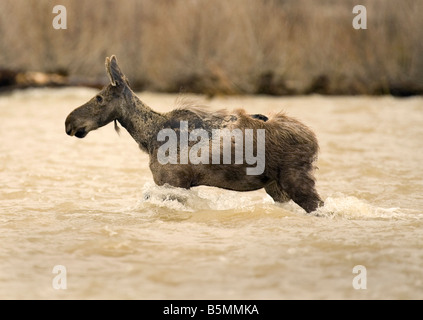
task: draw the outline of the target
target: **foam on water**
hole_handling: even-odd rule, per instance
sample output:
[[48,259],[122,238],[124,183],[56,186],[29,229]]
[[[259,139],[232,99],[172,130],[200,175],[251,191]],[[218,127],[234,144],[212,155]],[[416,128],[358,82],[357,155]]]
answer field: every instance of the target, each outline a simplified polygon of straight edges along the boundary
[[199,187],[189,190],[167,186],[158,186],[151,183],[146,183],[142,189],[143,198],[140,202],[140,206],[152,206],[169,209],[174,211],[193,212],[204,210],[218,210],[216,211],[241,209],[246,210],[265,204],[270,204],[274,202],[270,197],[252,194],[252,193],[247,194],[215,188],[203,187]]
[[[281,208],[286,213],[305,215],[304,211],[292,201],[285,204],[281,204],[275,203],[271,197],[263,193],[256,192],[248,193],[242,193],[238,192],[206,187],[199,187],[189,190],[167,186],[158,186],[151,183],[146,183],[142,190],[143,199],[138,202],[138,209],[163,209],[170,213],[182,212],[189,213],[200,212],[205,210],[212,211],[240,210],[247,211],[253,210],[261,207],[268,208],[270,204]],[[314,215],[321,217],[332,219],[387,219],[408,219],[410,214],[399,208],[383,208],[372,205],[366,201],[352,196],[348,196],[340,193],[325,198],[325,205],[317,210]]]
[[317,210],[317,214],[320,216],[330,218],[359,219],[398,219],[405,218],[406,214],[402,212],[400,208],[382,208],[373,205],[364,200],[351,196],[347,196],[340,193],[329,197],[325,201],[325,205]]

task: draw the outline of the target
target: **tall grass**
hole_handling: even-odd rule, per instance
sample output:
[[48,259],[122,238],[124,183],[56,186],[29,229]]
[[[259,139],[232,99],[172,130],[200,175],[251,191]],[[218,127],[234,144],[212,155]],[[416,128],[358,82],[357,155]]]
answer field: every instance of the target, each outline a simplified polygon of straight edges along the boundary
[[334,93],[385,93],[396,85],[423,87],[423,0],[362,0],[368,11],[368,30],[355,30],[352,26],[353,15],[352,10],[357,1],[350,0],[125,0],[121,1],[103,0],[63,0],[59,2],[67,8],[67,30],[55,30],[52,26],[54,2],[47,0],[1,0],[0,5],[0,68],[51,72],[65,71],[72,75],[95,77],[104,77],[104,60],[107,55],[116,54],[124,71],[135,87],[161,91],[188,91],[231,94],[254,93],[286,94],[311,92]]

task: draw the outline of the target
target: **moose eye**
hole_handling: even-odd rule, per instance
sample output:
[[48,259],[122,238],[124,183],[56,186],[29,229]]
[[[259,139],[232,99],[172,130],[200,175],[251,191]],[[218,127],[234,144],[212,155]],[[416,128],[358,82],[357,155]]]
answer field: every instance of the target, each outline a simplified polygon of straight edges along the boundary
[[96,98],[97,102],[102,103],[103,102],[103,98],[99,95],[97,95]]

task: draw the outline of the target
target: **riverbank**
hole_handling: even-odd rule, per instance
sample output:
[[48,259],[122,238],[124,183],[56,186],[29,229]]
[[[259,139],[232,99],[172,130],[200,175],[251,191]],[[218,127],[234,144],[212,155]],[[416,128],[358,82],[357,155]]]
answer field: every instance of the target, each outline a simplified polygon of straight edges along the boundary
[[[67,20],[66,29],[54,29],[52,22],[56,15],[52,14],[53,4],[48,0],[25,1],[3,0],[0,4],[0,69],[61,75],[66,77],[46,80],[49,85],[78,84],[92,80],[95,86],[104,82],[104,61],[107,56],[116,55],[120,65],[135,90],[176,93],[189,92],[206,94],[210,96],[259,94],[287,96],[317,93],[325,95],[377,95],[388,94],[399,96],[423,94],[423,25],[423,0],[365,0],[359,3],[367,9],[367,29],[355,29],[352,23],[356,15],[352,10],[358,3],[353,0],[290,0],[176,1],[128,0],[104,5],[104,1],[95,0],[89,1],[67,0],[65,5]],[[28,86],[31,76],[27,75],[16,87]]]
[[[362,90],[358,90],[356,86],[350,86],[347,88],[341,88],[333,87],[332,83],[327,77],[323,76],[318,77],[307,86],[300,86],[294,82],[285,81],[275,78],[272,73],[268,73],[262,76],[253,94],[276,96],[298,96],[314,94],[327,95],[343,95],[347,96],[356,95],[390,95],[400,97],[405,97],[419,95],[423,95],[423,87],[415,83],[390,83],[385,88],[377,87],[372,89]],[[29,72],[16,71],[4,69],[0,69],[0,92],[5,92],[20,89],[50,87],[48,88],[61,87],[84,87],[100,89],[109,83],[107,76],[95,78],[80,76],[69,76],[67,72],[62,71],[57,73]],[[232,87],[223,79],[216,78],[212,79],[197,79],[193,76],[190,80],[180,83],[173,88],[168,88],[167,93],[186,93],[203,94],[209,97],[223,95],[242,95],[246,94],[251,95],[251,93],[241,92]],[[136,85],[132,87],[136,91],[148,90],[148,86]],[[179,90],[175,89],[179,86]]]

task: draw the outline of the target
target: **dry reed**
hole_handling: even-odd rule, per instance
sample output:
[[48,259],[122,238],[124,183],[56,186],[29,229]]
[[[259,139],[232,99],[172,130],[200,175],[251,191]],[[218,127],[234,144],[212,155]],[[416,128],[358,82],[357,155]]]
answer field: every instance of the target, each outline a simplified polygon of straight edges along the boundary
[[408,88],[423,87],[423,0],[364,0],[359,2],[368,8],[368,30],[355,30],[352,26],[354,1],[350,0],[150,0],[99,1],[64,0],[60,2],[67,8],[67,30],[55,30],[52,26],[54,2],[46,0],[1,0],[0,5],[0,69],[29,70],[48,72],[59,71],[78,76],[104,77],[103,61],[106,56],[116,53],[122,67],[135,87],[158,91],[186,91],[234,94],[252,93],[287,94],[314,92],[334,94],[369,94],[390,92],[396,86]]

